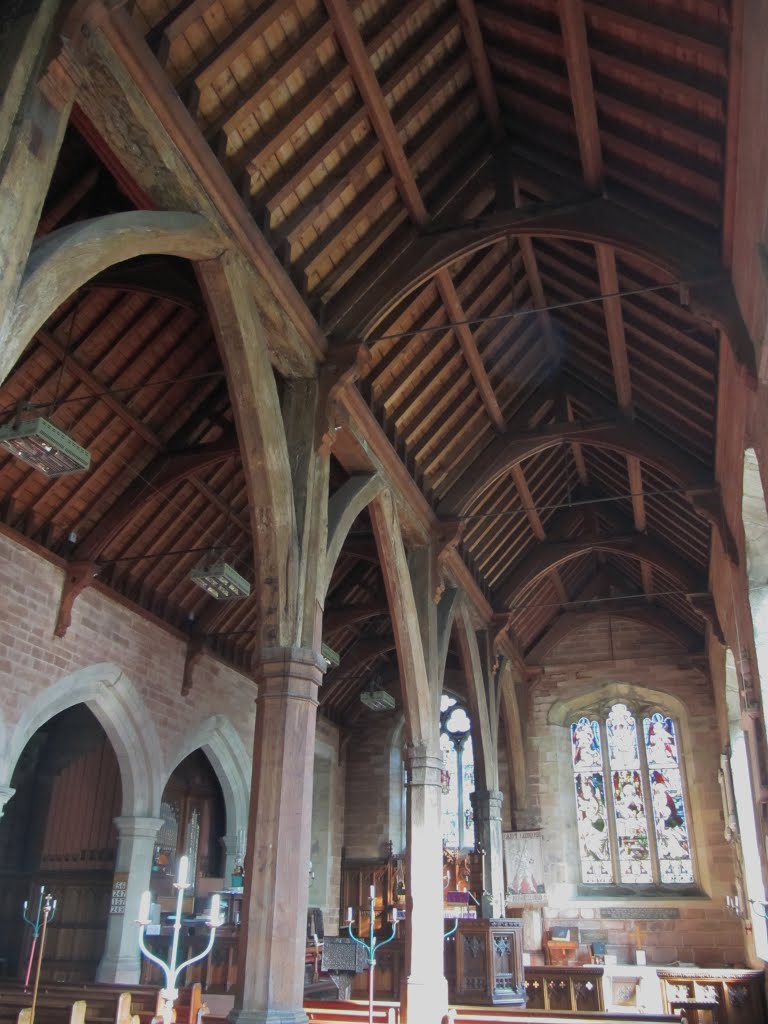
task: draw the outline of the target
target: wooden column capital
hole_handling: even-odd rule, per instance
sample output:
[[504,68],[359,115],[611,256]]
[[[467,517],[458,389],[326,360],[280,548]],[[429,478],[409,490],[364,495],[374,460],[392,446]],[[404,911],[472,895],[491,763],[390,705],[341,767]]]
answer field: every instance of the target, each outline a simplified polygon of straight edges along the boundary
[[265,700],[280,698],[285,699],[308,700],[317,706],[318,700],[318,689],[322,682],[328,664],[318,652],[308,648],[286,647],[264,648],[260,654],[255,669],[256,680],[259,687],[258,704]]

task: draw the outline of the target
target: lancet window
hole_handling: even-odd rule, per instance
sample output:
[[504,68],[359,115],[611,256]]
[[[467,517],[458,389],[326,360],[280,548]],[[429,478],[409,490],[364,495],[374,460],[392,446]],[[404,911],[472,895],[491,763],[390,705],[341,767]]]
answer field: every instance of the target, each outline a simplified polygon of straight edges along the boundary
[[443,762],[441,775],[442,787],[442,817],[443,845],[451,849],[474,849],[475,837],[471,794],[474,790],[474,760],[471,733],[471,724],[465,708],[458,704],[456,699],[444,694],[441,699],[441,732],[440,739]]
[[582,883],[652,886],[687,885],[695,882],[678,735],[673,720],[659,710],[637,716],[625,703],[615,703],[604,716],[596,717],[584,714],[571,724],[570,735],[577,815]]

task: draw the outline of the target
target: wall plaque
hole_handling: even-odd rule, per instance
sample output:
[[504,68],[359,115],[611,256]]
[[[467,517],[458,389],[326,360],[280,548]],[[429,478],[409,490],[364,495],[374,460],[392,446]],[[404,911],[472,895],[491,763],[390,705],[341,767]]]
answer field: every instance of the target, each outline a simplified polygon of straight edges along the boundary
[[664,920],[677,919],[681,916],[678,908],[660,907],[633,908],[616,907],[604,907],[599,910],[601,919],[636,920]]

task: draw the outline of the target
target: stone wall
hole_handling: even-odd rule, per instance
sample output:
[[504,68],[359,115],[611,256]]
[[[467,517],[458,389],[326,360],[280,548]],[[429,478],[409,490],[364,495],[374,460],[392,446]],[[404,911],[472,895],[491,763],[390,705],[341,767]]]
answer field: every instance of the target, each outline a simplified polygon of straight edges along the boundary
[[[745,962],[742,924],[725,912],[725,896],[731,893],[734,868],[731,848],[726,844],[718,772],[721,740],[716,718],[711,682],[702,660],[691,659],[671,635],[636,621],[605,615],[566,634],[541,655],[542,674],[533,682],[525,731],[529,801],[542,826],[548,904],[543,913],[543,932],[555,925],[568,925],[582,941],[581,956],[587,956],[589,942],[604,941],[621,962],[633,961],[635,948],[645,949],[649,963],[694,962],[703,965]],[[611,896],[596,900],[578,899],[579,863],[568,724],[576,715],[581,699],[591,702],[599,695],[628,700],[633,694],[657,700],[677,720],[684,763],[697,876],[703,896],[674,899],[624,899]]]

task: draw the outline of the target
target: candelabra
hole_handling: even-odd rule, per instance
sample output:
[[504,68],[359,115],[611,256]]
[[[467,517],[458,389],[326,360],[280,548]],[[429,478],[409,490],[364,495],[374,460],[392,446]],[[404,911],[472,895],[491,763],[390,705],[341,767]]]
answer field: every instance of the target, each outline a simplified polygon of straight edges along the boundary
[[24,900],[23,909],[23,920],[33,928],[33,938],[25,981],[25,990],[27,989],[36,946],[39,935],[40,942],[31,1005],[29,1024],[34,1024],[36,1006],[47,927],[55,912],[57,903],[50,893],[45,893],[45,887],[41,885],[36,918],[34,922],[27,915],[28,901]]
[[395,938],[399,917],[397,908],[393,906],[391,919],[392,925],[392,934],[386,939],[378,943],[375,934],[375,887],[371,885],[369,895],[369,919],[370,925],[369,938],[367,942],[353,934],[352,928],[353,924],[353,910],[350,906],[347,911],[347,924],[349,936],[354,942],[363,947],[368,955],[369,981],[369,1024],[373,1024],[374,982],[377,950],[390,942]]
[[177,890],[176,911],[174,920],[172,945],[168,963],[166,963],[148,949],[145,943],[145,931],[149,921],[151,894],[148,890],[144,892],[141,899],[138,922],[140,926],[139,937],[140,950],[145,957],[160,967],[165,977],[165,987],[161,989],[160,996],[163,1001],[162,1014],[163,1024],[171,1024],[174,1003],[178,996],[177,980],[182,971],[192,964],[206,957],[210,952],[214,944],[216,929],[220,922],[219,895],[213,894],[207,922],[210,929],[208,942],[204,950],[186,960],[177,966],[178,952],[184,894],[191,884],[188,880],[189,861],[187,856],[180,857],[177,879],[173,886]]

